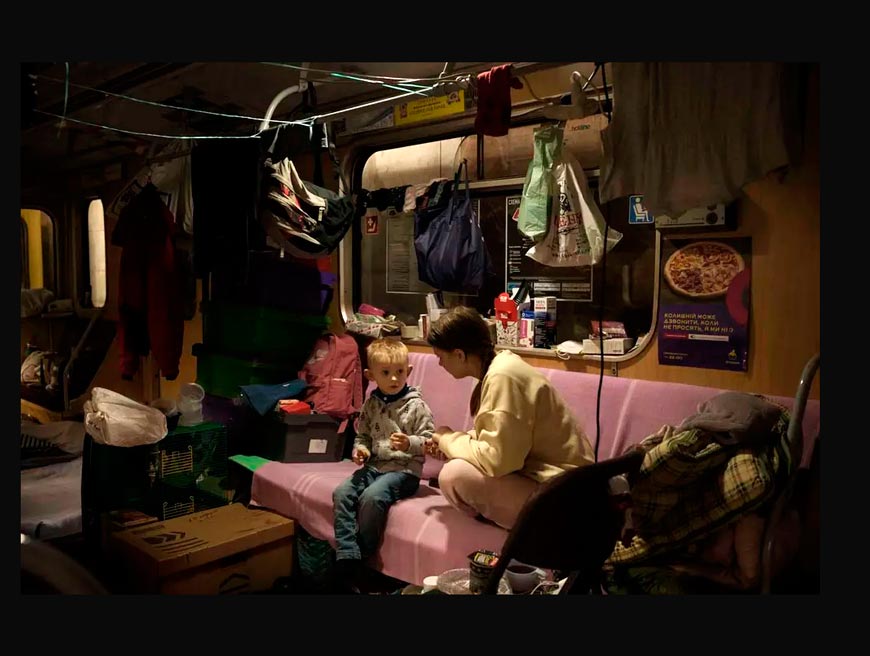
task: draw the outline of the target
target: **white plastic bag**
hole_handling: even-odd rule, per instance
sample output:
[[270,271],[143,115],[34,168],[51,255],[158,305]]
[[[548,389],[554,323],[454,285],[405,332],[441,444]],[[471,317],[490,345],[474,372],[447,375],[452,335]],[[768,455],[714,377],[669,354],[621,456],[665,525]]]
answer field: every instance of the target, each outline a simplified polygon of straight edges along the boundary
[[41,377],[43,362],[43,351],[34,351],[27,356],[21,366],[20,373],[20,379],[22,384],[36,386],[41,384]]
[[[563,150],[555,166],[555,175],[559,198],[558,207],[554,208],[549,231],[543,240],[528,250],[526,255],[542,264],[553,267],[566,267],[598,264],[604,252],[604,239],[605,221],[589,189],[582,167],[570,152]],[[611,227],[608,231],[608,252],[622,239],[622,234]]]
[[21,289],[20,312],[20,317],[23,318],[39,315],[54,298],[54,293],[47,289],[38,288],[40,289]]
[[85,403],[85,430],[96,442],[107,445],[129,447],[156,443],[165,437],[167,433],[166,416],[159,410],[136,402],[111,390],[95,387],[92,391],[91,399]]
[[48,442],[66,452],[75,455],[81,455],[83,448],[85,429],[81,422],[65,421],[60,421],[41,424],[29,421],[22,421],[20,430],[23,443],[25,438],[32,438]]

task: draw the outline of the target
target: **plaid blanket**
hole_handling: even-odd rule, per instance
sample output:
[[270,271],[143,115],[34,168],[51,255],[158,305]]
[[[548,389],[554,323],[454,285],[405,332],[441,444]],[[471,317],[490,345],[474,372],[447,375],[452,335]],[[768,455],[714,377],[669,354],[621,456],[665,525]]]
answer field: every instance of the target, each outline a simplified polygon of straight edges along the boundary
[[716,441],[715,434],[697,428],[676,432],[669,426],[640,443],[647,453],[632,489],[632,518],[636,534],[628,546],[618,542],[608,561],[610,565],[636,563],[679,550],[764,505],[786,481],[793,467],[787,437],[789,413],[784,408],[768,439],[749,445],[724,445]]

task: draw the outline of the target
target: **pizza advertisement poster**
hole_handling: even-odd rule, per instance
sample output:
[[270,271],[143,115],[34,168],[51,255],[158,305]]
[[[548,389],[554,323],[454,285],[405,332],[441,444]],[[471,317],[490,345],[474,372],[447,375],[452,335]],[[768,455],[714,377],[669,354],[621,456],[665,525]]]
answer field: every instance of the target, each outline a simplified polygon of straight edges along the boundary
[[747,371],[748,366],[751,265],[751,239],[747,237],[704,239],[663,239],[660,293],[658,317],[658,344],[660,364],[740,371]]

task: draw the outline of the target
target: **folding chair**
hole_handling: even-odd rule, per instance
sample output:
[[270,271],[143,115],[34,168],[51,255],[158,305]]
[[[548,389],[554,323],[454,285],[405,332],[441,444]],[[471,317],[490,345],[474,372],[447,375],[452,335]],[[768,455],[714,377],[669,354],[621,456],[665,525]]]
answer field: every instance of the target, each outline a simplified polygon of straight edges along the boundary
[[559,594],[588,594],[598,584],[603,563],[610,555],[621,533],[624,521],[624,512],[615,505],[609,491],[608,482],[612,477],[625,474],[630,478],[638,472],[645,454],[637,448],[620,457],[574,469],[558,476],[541,486],[526,502],[507,538],[496,566],[492,571],[483,594],[496,594],[499,582],[508,564],[515,559],[527,564],[569,573],[568,579]]

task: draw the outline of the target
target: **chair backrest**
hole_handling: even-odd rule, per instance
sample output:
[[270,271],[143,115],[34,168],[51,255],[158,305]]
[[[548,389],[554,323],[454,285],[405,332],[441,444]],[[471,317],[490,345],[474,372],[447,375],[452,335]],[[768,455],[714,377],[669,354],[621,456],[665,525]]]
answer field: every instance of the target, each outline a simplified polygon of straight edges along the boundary
[[620,457],[577,468],[560,475],[541,486],[526,502],[506,540],[497,565],[491,575],[484,593],[494,594],[506,567],[514,559],[539,567],[569,572],[584,572],[587,576],[597,572],[611,553],[620,534],[623,523],[623,514],[611,502],[608,480],[623,473],[632,476],[640,469],[645,453],[636,449]]

